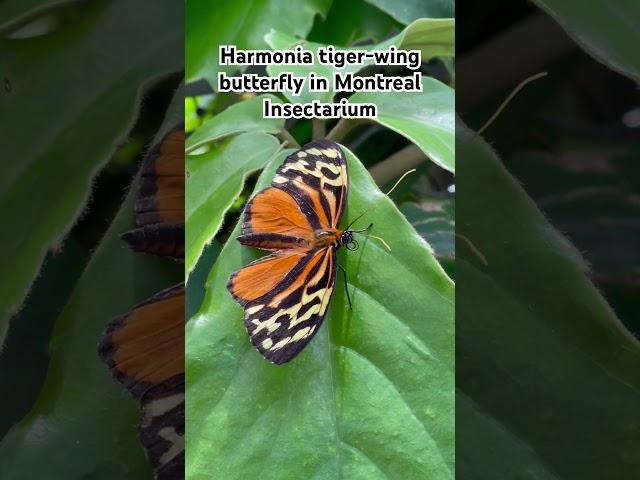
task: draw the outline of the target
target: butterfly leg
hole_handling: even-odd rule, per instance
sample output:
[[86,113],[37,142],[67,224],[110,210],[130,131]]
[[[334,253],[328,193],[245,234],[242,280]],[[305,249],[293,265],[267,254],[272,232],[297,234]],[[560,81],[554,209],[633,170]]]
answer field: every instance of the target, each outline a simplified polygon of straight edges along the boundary
[[339,264],[337,264],[340,270],[342,271],[344,280],[345,288],[346,295],[347,297],[350,309],[352,309],[352,304],[349,293],[348,288],[347,281],[347,277],[346,270]]

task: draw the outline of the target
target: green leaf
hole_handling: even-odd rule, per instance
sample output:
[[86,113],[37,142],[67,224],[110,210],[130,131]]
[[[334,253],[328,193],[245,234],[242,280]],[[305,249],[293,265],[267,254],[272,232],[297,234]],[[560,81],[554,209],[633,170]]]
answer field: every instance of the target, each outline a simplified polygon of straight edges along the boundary
[[[380,192],[360,162],[348,151],[351,187],[344,225],[366,209],[368,213],[361,223],[374,222],[373,234],[384,237],[393,251],[389,252],[378,243],[361,237],[358,252],[339,251],[338,260],[347,269],[354,310],[350,310],[346,301],[343,281],[339,275],[326,322],[308,347],[290,363],[279,367],[266,362],[250,344],[242,319],[243,313],[225,288],[230,274],[257,257],[256,251],[229,240],[209,275],[207,295],[199,312],[188,322],[186,334],[187,410],[187,478],[282,478],[282,472],[274,469],[274,465],[285,465],[288,478],[334,479],[339,478],[453,478],[454,448],[454,340],[453,307],[454,287],[431,254],[430,250],[389,199]],[[255,189],[266,186],[288,152],[283,152],[264,170]],[[231,239],[239,232],[238,225]]]
[[[453,56],[455,52],[455,24],[453,19],[422,19],[414,22],[399,34],[393,38],[377,44],[364,47],[351,47],[350,50],[382,50],[394,45],[401,49],[413,49],[422,51],[422,60],[426,61],[434,56]],[[350,65],[338,70],[328,65],[320,65],[316,60],[315,65],[303,65],[285,66],[271,65],[267,66],[267,73],[271,76],[276,76],[283,72],[291,72],[298,76],[307,76],[313,72],[328,79],[331,85],[334,72],[356,72],[373,63],[367,60],[363,65]],[[308,50],[315,52],[326,45],[303,41],[280,31],[272,30],[265,36],[265,40],[272,49],[289,49],[299,44]],[[306,103],[315,100],[322,102],[330,102],[336,92],[331,88],[326,92],[309,92],[306,82],[301,94],[296,97],[290,92],[282,92],[291,102]]]
[[417,145],[432,161],[448,171],[455,172],[455,107],[454,90],[431,77],[423,77],[423,92],[410,93],[404,92],[387,92],[379,93],[359,92],[350,97],[351,103],[375,103],[378,108],[378,116],[375,121],[401,134]]
[[[0,97],[0,142],[3,146],[3,157],[12,161],[2,162],[0,173],[0,214],[12,233],[0,239],[0,250],[12,253],[4,258],[3,269],[11,272],[0,285],[0,345],[3,339],[9,317],[19,307],[36,275],[48,250],[60,244],[84,207],[90,192],[92,179],[127,135],[138,112],[142,88],[150,79],[182,69],[182,32],[175,24],[176,17],[181,15],[181,5],[163,5],[151,0],[136,3],[136,15],[132,15],[130,2],[120,1],[87,4],[74,22],[44,36],[20,40],[0,39],[0,69],[4,90]],[[34,64],[42,72],[50,72],[46,75],[34,75]],[[135,51],[136,55],[122,55],[122,51]],[[148,22],[139,22],[140,17],[155,19]],[[78,74],[80,64],[84,73]]]
[[408,24],[415,20],[422,18],[450,18],[454,16],[455,7],[454,6],[454,0],[404,0],[400,1],[394,0],[367,0],[367,2],[379,8],[404,24]]
[[396,31],[401,30],[403,26],[391,17],[378,9],[372,7],[363,0],[334,0],[328,13],[326,19],[320,20],[317,16],[314,26],[307,39],[310,41],[337,46],[349,46],[365,40],[371,40],[375,42],[382,41]]
[[12,324],[0,355],[0,391],[12,393],[3,399],[2,415],[0,415],[0,438],[4,437],[8,430],[30,411],[41,390],[49,364],[49,342],[55,322],[64,308],[88,261],[89,253],[77,240],[69,238],[62,251],[47,255],[42,270],[33,285],[28,297],[19,313],[12,320]]
[[549,14],[590,54],[599,61],[616,71],[631,78],[636,82],[640,82],[640,58],[637,47],[640,43],[640,2],[625,0],[597,0],[591,1],[587,4],[579,0],[534,0],[539,6]]
[[400,210],[415,229],[433,248],[435,256],[448,273],[453,267],[455,256],[455,200],[451,198],[425,198],[420,202],[405,202],[400,205]]
[[331,0],[299,0],[293,3],[288,0],[255,0],[251,2],[240,2],[229,0],[220,1],[213,4],[207,0],[190,0],[185,3],[186,29],[185,33],[186,73],[187,81],[192,82],[205,77],[212,85],[217,84],[217,72],[233,72],[240,67],[218,65],[219,45],[234,45],[241,49],[262,49],[266,48],[263,38],[268,31],[273,28],[295,36],[306,37],[312,26],[315,14],[325,15],[331,4]]
[[[35,405],[27,417],[11,429],[0,445],[0,478],[94,479],[133,478],[150,478],[149,466],[139,442],[137,428],[140,418],[138,402],[123,391],[111,377],[108,368],[98,359],[97,346],[101,334],[110,320],[165,287],[179,281],[182,276],[182,266],[168,261],[134,253],[124,245],[119,235],[133,227],[134,188],[128,196],[75,288],[69,301],[56,323],[51,343],[51,360],[44,386]],[[73,452],[73,462],[65,452]]]
[[640,344],[621,324],[585,274],[585,266],[578,252],[549,223],[503,166],[489,146],[471,132],[461,127],[458,131],[458,159],[465,173],[459,176],[457,188],[465,197],[457,203],[458,233],[456,268],[460,301],[456,305],[456,386],[483,417],[489,418],[486,431],[476,431],[485,422],[457,422],[457,444],[466,446],[457,456],[460,467],[456,473],[465,478],[494,478],[497,467],[505,473],[501,478],[515,478],[523,472],[522,462],[513,456],[513,443],[487,441],[497,427],[508,433],[529,455],[531,464],[525,471],[548,471],[561,478],[599,479],[606,478],[626,478],[640,468],[637,450],[640,426],[637,407],[640,403]]
[[227,136],[243,132],[260,132],[276,134],[284,127],[284,119],[264,118],[262,108],[263,99],[268,98],[274,103],[281,103],[280,99],[272,94],[258,96],[236,103],[203,123],[186,141],[185,150],[188,153],[206,144],[220,139]]
[[187,275],[193,270],[204,248],[213,238],[221,226],[226,212],[241,192],[247,175],[263,167],[273,156],[279,148],[279,143],[273,136],[263,133],[245,133],[225,140],[215,145],[205,154],[187,156],[186,163],[187,172],[185,213],[186,217],[186,263],[185,270]]
[[62,7],[72,4],[81,2],[83,0],[5,0],[0,5],[0,33],[10,32],[19,26],[24,27],[31,19],[34,23],[44,18],[46,22],[41,22],[43,27],[49,27],[53,25],[46,18],[46,14],[54,12]]

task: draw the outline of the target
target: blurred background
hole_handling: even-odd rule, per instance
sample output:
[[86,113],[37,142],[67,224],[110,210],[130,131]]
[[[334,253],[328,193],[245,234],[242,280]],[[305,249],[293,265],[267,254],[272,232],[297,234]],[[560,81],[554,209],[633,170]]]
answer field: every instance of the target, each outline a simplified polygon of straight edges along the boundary
[[[460,120],[457,125],[456,294],[456,478],[510,478],[625,479],[640,475],[640,418],[638,414],[640,378],[640,255],[640,126],[639,57],[634,53],[640,21],[640,5],[636,2],[612,1],[572,2],[559,0],[474,2],[456,1],[456,109]],[[526,78],[544,71],[546,75],[527,84],[479,136],[470,132],[480,129]]]

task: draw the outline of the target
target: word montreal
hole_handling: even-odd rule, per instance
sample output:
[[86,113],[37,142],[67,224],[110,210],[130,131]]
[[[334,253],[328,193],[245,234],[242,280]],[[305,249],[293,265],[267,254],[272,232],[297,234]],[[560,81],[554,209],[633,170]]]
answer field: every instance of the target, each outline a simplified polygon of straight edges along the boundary
[[309,119],[316,118],[373,118],[377,117],[377,108],[375,104],[367,103],[351,103],[346,99],[342,99],[336,103],[324,103],[314,100],[309,103],[274,103],[268,98],[263,98],[263,116],[266,118],[294,118],[298,119],[303,118]]

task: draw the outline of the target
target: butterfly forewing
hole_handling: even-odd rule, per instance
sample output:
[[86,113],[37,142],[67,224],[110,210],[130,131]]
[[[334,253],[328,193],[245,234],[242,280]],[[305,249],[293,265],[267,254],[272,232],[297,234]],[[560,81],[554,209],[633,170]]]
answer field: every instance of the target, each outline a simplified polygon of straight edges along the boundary
[[300,203],[305,205],[311,213],[309,216],[318,220],[319,226],[325,228],[338,226],[343,215],[348,193],[348,179],[346,159],[340,147],[335,143],[328,140],[318,140],[307,145],[288,157],[278,169],[274,178],[272,185],[286,190]]
[[348,191],[348,182],[346,158],[337,144],[327,140],[319,140],[306,145],[288,157],[278,169],[271,186],[259,192],[246,204],[242,232],[239,241],[243,244],[271,251],[269,255],[250,264],[231,276],[228,287],[235,300],[244,307],[244,323],[252,343],[263,356],[274,363],[281,364],[290,361],[305,347],[317,332],[324,320],[335,283],[337,242],[326,244],[317,241],[318,233],[336,229],[344,212]]

